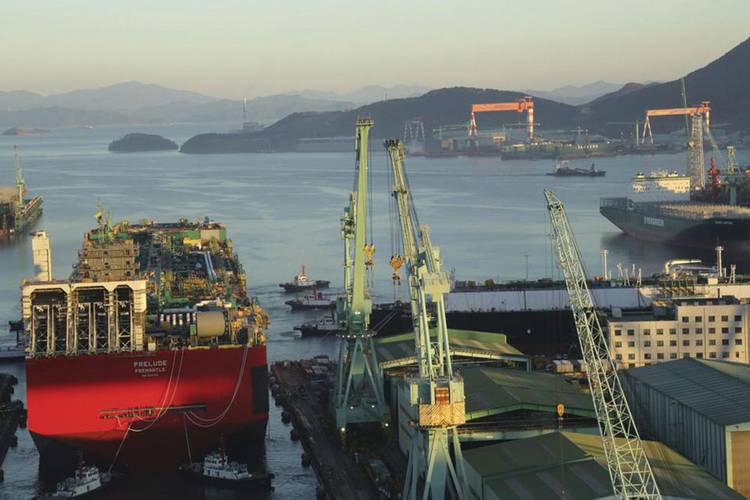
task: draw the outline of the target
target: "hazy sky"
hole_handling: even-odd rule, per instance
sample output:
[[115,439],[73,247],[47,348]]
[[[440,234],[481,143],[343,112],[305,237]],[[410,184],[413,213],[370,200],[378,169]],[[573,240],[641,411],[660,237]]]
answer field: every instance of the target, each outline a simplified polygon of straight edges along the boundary
[[616,82],[673,79],[708,63],[750,36],[750,0],[592,0],[382,1],[286,0],[0,0],[0,90],[24,89],[48,93],[136,80],[227,97],[264,95],[298,89],[350,90],[368,84],[414,84],[432,87],[463,85],[511,89],[549,89],[566,84],[581,84],[601,79]]

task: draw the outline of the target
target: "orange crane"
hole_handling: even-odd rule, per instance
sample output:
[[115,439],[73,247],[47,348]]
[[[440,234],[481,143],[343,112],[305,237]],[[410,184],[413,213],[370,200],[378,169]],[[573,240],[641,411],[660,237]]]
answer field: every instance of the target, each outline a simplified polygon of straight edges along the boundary
[[674,108],[654,109],[650,109],[646,111],[646,117],[644,123],[642,143],[645,143],[646,134],[648,133],[651,144],[654,144],[650,120],[651,117],[670,116],[694,116],[699,114],[704,116],[706,129],[710,123],[709,119],[710,115],[710,101],[703,101],[700,105],[689,107]]
[[534,136],[534,102],[532,96],[525,96],[513,102],[492,103],[472,104],[471,111],[471,116],[468,133],[469,137],[477,137],[477,132],[476,113],[485,112],[491,112],[514,111],[521,113],[528,110],[528,123],[527,128],[529,141],[533,140]]

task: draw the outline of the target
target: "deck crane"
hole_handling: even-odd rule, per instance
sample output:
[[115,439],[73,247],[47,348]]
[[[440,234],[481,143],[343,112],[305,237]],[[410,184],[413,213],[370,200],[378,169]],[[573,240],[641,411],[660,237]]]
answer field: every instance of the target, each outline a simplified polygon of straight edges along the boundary
[[588,368],[588,380],[601,434],[606,461],[615,497],[619,499],[660,499],[660,493],[620,382],[615,365],[610,355],[607,344],[587,282],[579,250],[576,243],[562,202],[550,190],[545,190],[546,203],[551,223],[555,252],[564,276],[582,353]]
[[344,278],[345,294],[337,303],[337,314],[342,332],[339,336],[339,350],[337,380],[335,396],[335,414],[337,426],[342,433],[350,423],[382,421],[386,412],[382,381],[372,338],[374,334],[369,327],[372,304],[366,283],[367,263],[375,246],[366,242],[368,195],[368,145],[369,131],[374,123],[370,118],[361,118],[356,121],[355,147],[356,151],[356,176],[353,190],[341,221],[341,231],[344,244]]
[[471,115],[468,130],[468,134],[470,138],[476,138],[478,134],[476,119],[476,113],[487,112],[492,112],[515,111],[521,113],[527,110],[527,126],[528,140],[533,142],[534,136],[534,104],[533,97],[529,96],[525,96],[520,98],[513,102],[490,103],[472,104],[471,111]]
[[[442,500],[450,491],[459,498],[465,498],[465,473],[457,429],[458,425],[465,423],[465,404],[463,379],[453,372],[445,311],[444,294],[450,291],[450,280],[448,274],[442,270],[439,250],[431,242],[428,226],[419,224],[404,167],[404,147],[398,139],[392,139],[385,142],[394,178],[393,195],[395,199],[402,236],[405,266],[407,272],[414,329],[417,371],[406,380],[413,418],[412,424],[417,430],[412,439],[402,499],[417,500],[420,478],[425,476],[421,499]],[[436,337],[431,337],[428,313],[428,302],[432,303],[436,312]]]

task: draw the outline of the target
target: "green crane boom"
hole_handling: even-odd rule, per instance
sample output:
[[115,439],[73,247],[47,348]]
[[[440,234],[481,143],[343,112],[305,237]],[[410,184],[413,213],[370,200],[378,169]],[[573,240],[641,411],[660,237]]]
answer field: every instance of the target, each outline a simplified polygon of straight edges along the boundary
[[[406,379],[411,409],[411,424],[417,431],[412,436],[402,499],[417,500],[420,480],[424,478],[421,498],[425,499],[442,500],[448,491],[453,491],[458,498],[465,498],[465,474],[457,427],[465,422],[465,404],[463,380],[453,372],[445,311],[444,294],[450,291],[450,279],[442,269],[439,250],[431,244],[428,225],[419,225],[415,209],[410,196],[406,174],[403,166],[404,156],[403,144],[397,138],[385,142],[394,178],[393,195],[396,201],[404,248],[405,267],[407,271],[414,326],[417,372]],[[435,339],[431,334],[428,301],[434,304],[437,318]]]
[[342,327],[342,332],[339,336],[338,374],[335,398],[335,410],[337,426],[344,432],[348,423],[381,421],[387,413],[384,399],[382,379],[372,339],[373,332],[368,329],[372,304],[366,284],[367,263],[369,259],[367,242],[368,148],[369,131],[374,123],[370,118],[357,119],[355,136],[356,158],[356,173],[354,189],[341,221],[341,230],[344,243],[344,278],[345,294],[337,303],[337,317]]
[[660,493],[617,374],[616,367],[610,355],[607,344],[587,282],[580,255],[562,202],[550,190],[545,190],[545,197],[551,223],[556,256],[564,275],[571,308],[583,357],[587,365],[587,374],[599,427],[609,473],[615,497],[619,499],[660,499]]

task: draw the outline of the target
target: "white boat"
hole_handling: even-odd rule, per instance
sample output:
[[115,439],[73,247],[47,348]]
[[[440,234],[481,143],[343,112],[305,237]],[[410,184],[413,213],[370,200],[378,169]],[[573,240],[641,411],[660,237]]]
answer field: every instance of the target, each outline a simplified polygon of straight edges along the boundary
[[325,296],[321,293],[318,293],[291,300],[284,302],[294,310],[302,310],[319,309],[323,310],[335,308],[336,302],[329,297]]
[[319,288],[328,288],[330,282],[323,280],[310,280],[305,272],[305,266],[303,265],[299,274],[295,275],[291,282],[278,284],[287,292],[299,292]]
[[266,472],[259,472],[253,473],[249,472],[247,465],[230,460],[223,450],[219,450],[207,454],[203,461],[198,463],[193,463],[180,467],[181,470],[188,473],[197,478],[208,481],[229,484],[242,484],[252,482],[267,482],[270,486],[270,481],[274,475]]
[[337,333],[341,331],[341,327],[334,318],[333,315],[326,315],[314,322],[306,323],[300,326],[294,327],[294,329],[300,332],[301,336],[305,337],[308,336],[325,336]]
[[90,465],[82,464],[76,470],[73,476],[68,478],[58,483],[54,494],[45,496],[40,498],[78,498],[83,497],[101,489],[111,481],[111,475],[108,473],[101,473],[97,467]]

